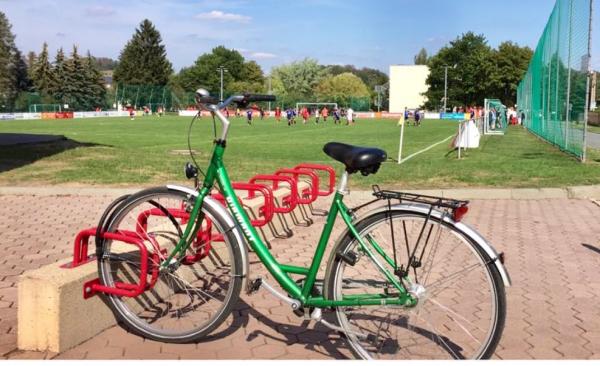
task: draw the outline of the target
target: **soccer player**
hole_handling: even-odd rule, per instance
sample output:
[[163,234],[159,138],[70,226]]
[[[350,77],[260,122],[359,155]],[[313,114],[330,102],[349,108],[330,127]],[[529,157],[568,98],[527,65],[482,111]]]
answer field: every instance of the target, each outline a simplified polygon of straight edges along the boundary
[[348,108],[346,112],[347,116],[347,125],[354,125],[354,112],[352,108]]
[[421,117],[419,109],[416,109],[414,113],[415,121],[415,126],[420,126],[420,123]]
[[252,120],[253,112],[252,108],[248,108],[247,112],[246,110],[247,117],[247,121],[248,125],[252,125]]
[[303,119],[303,124],[306,124],[309,118],[310,114],[307,108],[305,107],[303,107],[300,113]]
[[324,107],[323,108],[321,113],[323,117],[323,122],[326,122],[327,120],[327,119],[329,112],[326,106]]
[[128,105],[127,108],[128,112],[129,110],[130,119],[133,120],[135,119],[135,113],[134,108],[130,105]]
[[293,115],[294,114],[292,109],[290,108],[289,107],[286,111],[286,115],[288,124],[288,126],[290,126],[292,125]]
[[338,124],[339,122],[341,125],[340,116],[340,111],[336,108],[334,108],[333,112],[334,124]]
[[280,122],[281,116],[281,111],[280,107],[276,107],[275,110],[275,117],[277,122]]
[[408,127],[409,125],[409,112],[407,108],[408,107],[405,107],[404,116],[404,121],[407,125]]
[[315,124],[318,124],[319,122],[320,116],[320,112],[318,106],[315,110]]

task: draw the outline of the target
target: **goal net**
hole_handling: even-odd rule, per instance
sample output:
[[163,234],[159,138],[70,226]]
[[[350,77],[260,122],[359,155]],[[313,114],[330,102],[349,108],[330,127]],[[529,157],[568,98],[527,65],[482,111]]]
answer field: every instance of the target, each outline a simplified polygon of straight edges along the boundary
[[320,110],[327,106],[330,112],[338,108],[338,104],[336,103],[326,103],[328,102],[319,103],[299,102],[301,103],[296,103],[296,111],[298,112],[304,107],[308,108],[309,112],[313,113],[314,115],[314,110],[318,108]]
[[502,104],[500,100],[496,99],[485,99],[484,106],[484,112],[483,131],[485,135],[501,135],[505,134],[507,127],[508,123],[507,108]]
[[57,112],[61,112],[61,108],[60,104],[33,104],[29,105],[29,113],[39,113],[50,112],[48,113]]

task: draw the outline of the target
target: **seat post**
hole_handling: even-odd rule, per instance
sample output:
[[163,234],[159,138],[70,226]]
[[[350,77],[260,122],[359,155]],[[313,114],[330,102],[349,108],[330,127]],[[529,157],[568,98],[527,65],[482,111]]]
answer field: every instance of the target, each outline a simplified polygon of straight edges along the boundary
[[345,170],[341,177],[338,189],[338,192],[343,195],[347,195],[349,192],[347,187],[348,183],[349,175],[348,171]]

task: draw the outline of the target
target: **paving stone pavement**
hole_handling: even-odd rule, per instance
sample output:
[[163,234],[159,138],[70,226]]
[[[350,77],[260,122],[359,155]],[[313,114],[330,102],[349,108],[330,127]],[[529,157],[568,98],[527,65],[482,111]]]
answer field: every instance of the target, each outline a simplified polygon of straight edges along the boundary
[[[81,229],[94,226],[104,208],[114,196],[67,196],[0,195],[0,356],[11,359],[42,358],[73,359],[328,359],[347,357],[348,353],[343,340],[334,332],[320,325],[307,324],[264,290],[250,296],[244,295],[233,313],[208,341],[196,344],[177,345],[156,343],[130,334],[116,325],[90,340],[61,354],[16,351],[17,311],[17,279],[24,271],[55,262],[71,255],[73,237]],[[473,200],[466,222],[478,229],[498,250],[506,253],[507,267],[514,285],[507,292],[508,309],[506,327],[494,358],[507,359],[600,359],[600,207],[588,200],[546,199],[542,200]],[[273,253],[280,262],[308,266],[324,220],[320,217],[311,228],[295,227],[293,238],[272,240]],[[251,255],[251,276],[265,273]],[[350,204],[361,203],[366,195],[353,199],[350,195]],[[323,200],[318,207],[326,207],[329,200]]]

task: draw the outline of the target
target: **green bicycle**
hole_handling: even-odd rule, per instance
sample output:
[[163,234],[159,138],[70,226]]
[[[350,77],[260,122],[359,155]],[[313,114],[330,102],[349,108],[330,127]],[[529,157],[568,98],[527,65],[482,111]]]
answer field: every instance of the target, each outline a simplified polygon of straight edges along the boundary
[[[505,286],[510,286],[510,279],[503,265],[503,259],[481,235],[459,220],[467,211],[467,201],[381,190],[375,185],[373,202],[351,209],[344,204],[350,175],[359,172],[363,175],[375,174],[387,157],[383,150],[336,143],[325,144],[324,152],[346,166],[309,268],[278,263],[258,234],[235,194],[223,160],[230,123],[221,110],[233,102],[243,107],[252,102],[275,101],[272,95],[235,95],[220,103],[201,88],[195,96],[199,106],[210,111],[222,124],[220,138],[215,140],[212,156],[201,183],[196,177],[196,189],[170,185],[145,190],[119,200],[106,210],[98,229],[106,233],[127,233],[138,237],[138,251],[106,236],[96,235],[96,252],[101,285],[114,291],[106,296],[108,304],[121,322],[134,332],[152,340],[177,343],[194,342],[206,337],[228,318],[243,289],[250,293],[263,287],[289,306],[291,311],[342,333],[355,356],[367,359],[435,359],[442,358],[475,359],[492,357],[504,327],[506,309]],[[249,280],[248,246],[283,290],[276,289],[262,278]],[[347,227],[331,248],[323,280],[317,278],[335,222],[339,216]],[[225,198],[227,208],[210,196],[212,189],[219,189]],[[377,202],[382,204],[359,217],[356,213]],[[187,177],[197,176],[197,166],[187,165]],[[140,285],[131,285],[138,278]]]

